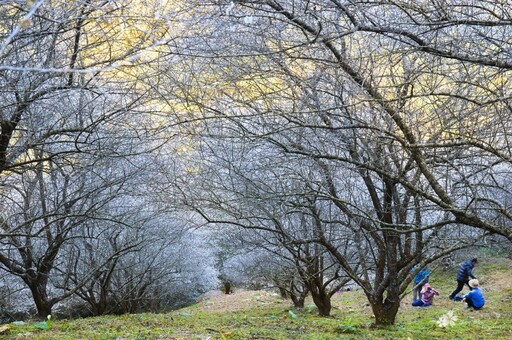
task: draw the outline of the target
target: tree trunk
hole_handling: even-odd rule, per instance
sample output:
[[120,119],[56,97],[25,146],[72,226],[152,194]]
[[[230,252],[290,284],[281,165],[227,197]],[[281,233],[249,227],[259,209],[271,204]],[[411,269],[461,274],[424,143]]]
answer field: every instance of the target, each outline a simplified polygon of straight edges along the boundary
[[53,306],[48,297],[46,290],[44,286],[36,283],[29,286],[37,309],[37,316],[42,319],[46,319],[48,315],[51,315],[52,307]]
[[306,295],[292,293],[291,292],[290,297],[293,302],[295,308],[299,308],[300,309],[304,308],[305,300]]
[[318,309],[320,315],[326,317],[330,316],[330,312],[332,307],[331,302],[330,296],[327,294],[325,290],[321,290],[317,292],[316,293],[314,289],[311,291],[311,295],[315,304]]
[[290,290],[288,292],[290,297],[294,304],[294,307],[300,309],[304,308],[305,300],[309,292],[308,288],[302,283],[298,284],[291,282],[290,286]]
[[398,297],[392,300],[386,298],[383,303],[381,299],[371,302],[371,305],[373,313],[375,317],[375,326],[385,326],[394,325],[396,318],[400,305],[400,300]]
[[224,293],[225,294],[231,294],[232,292],[231,287],[231,283],[227,281],[223,281],[225,282],[222,282],[222,286],[221,289]]
[[289,297],[289,294],[287,290],[283,287],[278,287],[278,288],[281,298],[286,299]]
[[108,294],[102,287],[98,301],[95,306],[96,308],[97,309],[95,311],[97,316],[106,314],[108,306]]

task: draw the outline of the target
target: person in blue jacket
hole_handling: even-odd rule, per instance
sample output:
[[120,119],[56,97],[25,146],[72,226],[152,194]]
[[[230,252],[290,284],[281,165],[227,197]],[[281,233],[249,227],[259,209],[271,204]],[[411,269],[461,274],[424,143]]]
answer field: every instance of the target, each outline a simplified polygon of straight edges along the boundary
[[[415,301],[421,298],[421,292],[423,288],[424,284],[428,283],[429,281],[429,276],[431,272],[428,268],[423,268],[416,274],[413,280],[414,285],[413,294],[413,301]],[[411,272],[413,272],[417,269],[418,265],[417,265],[412,268]]]
[[469,285],[472,289],[470,292],[465,295],[464,296],[462,301],[467,303],[466,304],[466,309],[470,309],[472,308],[476,310],[480,309],[484,306],[485,302],[485,299],[481,290],[479,287],[479,282],[477,279],[473,279],[469,281]]
[[457,288],[451,293],[449,297],[451,300],[455,300],[456,295],[463,289],[464,285],[468,285],[470,291],[472,288],[469,284],[469,278],[476,279],[472,271],[478,261],[477,258],[473,258],[473,259],[462,262],[459,266],[457,273]]

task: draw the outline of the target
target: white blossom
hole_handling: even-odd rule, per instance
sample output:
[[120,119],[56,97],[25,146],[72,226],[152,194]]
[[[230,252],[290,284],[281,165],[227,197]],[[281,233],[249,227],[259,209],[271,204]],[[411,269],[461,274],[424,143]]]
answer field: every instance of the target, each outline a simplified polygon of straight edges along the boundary
[[442,328],[446,328],[454,326],[458,318],[456,315],[454,315],[453,311],[448,311],[448,312],[440,317],[437,322],[438,326]]

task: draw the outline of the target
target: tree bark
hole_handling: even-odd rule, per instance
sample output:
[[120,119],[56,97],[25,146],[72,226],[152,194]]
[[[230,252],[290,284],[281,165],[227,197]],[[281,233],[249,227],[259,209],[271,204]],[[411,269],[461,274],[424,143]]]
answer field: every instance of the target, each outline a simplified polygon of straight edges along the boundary
[[34,302],[36,306],[38,318],[42,319],[46,319],[48,315],[51,315],[53,304],[49,299],[44,285],[37,282],[29,285],[30,290],[32,294]]
[[293,302],[295,308],[299,308],[300,309],[304,308],[305,303],[305,299],[308,291],[306,289],[305,293],[299,293],[297,294],[293,292],[290,293],[290,297]]
[[375,326],[380,327],[392,325],[395,323],[396,318],[400,305],[400,300],[399,296],[391,296],[384,298],[381,295],[378,299],[370,298],[370,302],[375,319]]
[[323,290],[316,291],[312,290],[311,293],[314,302],[317,308],[320,315],[326,317],[330,316],[330,312],[332,308],[330,296]]

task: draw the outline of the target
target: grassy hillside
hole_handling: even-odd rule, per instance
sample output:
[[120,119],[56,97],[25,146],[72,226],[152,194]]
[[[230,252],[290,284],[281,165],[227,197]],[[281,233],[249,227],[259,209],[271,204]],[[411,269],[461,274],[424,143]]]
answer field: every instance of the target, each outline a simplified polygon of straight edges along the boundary
[[[339,293],[334,297],[332,318],[321,318],[316,315],[314,306],[310,305],[303,311],[293,310],[289,301],[282,300],[275,294],[262,291],[238,291],[228,296],[215,292],[209,293],[199,304],[166,314],[143,314],[99,317],[76,320],[53,320],[46,330],[44,324],[30,323],[23,325],[12,325],[0,338],[5,339],[279,339],[348,339],[352,338],[391,339],[512,339],[512,261],[503,259],[486,259],[474,271],[478,277],[487,300],[486,306],[481,311],[466,311],[463,304],[450,301],[447,297],[455,287],[454,270],[450,272],[434,271],[431,280],[432,286],[441,292],[441,296],[436,298],[432,307],[424,308],[411,308],[411,294],[405,297],[395,325],[384,329],[372,329],[372,312],[361,290]],[[442,327],[437,321],[451,317],[453,324]]]

